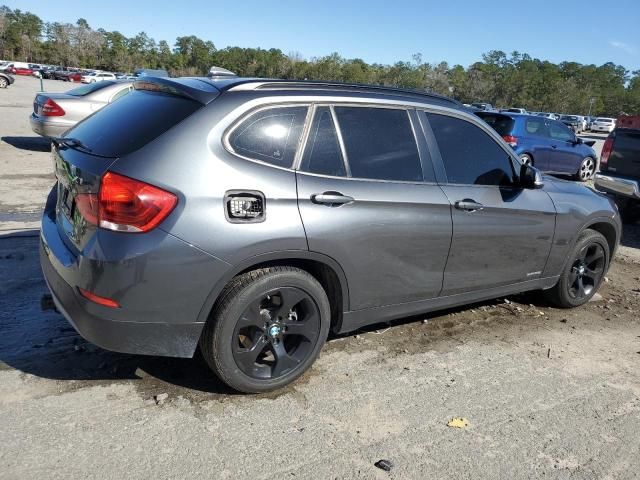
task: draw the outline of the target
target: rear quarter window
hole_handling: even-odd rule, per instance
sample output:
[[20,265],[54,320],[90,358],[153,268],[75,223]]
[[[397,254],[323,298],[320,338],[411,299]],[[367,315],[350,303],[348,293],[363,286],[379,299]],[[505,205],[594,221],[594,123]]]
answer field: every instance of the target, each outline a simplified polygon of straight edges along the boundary
[[93,154],[106,157],[119,157],[135,151],[153,140],[198,110],[203,105],[195,101],[179,96],[161,92],[141,90],[135,90],[116,101],[108,105],[78,124],[66,133],[65,137],[76,138],[89,148]]
[[228,144],[234,153],[250,159],[261,161],[277,166],[287,168],[291,168],[301,137],[308,108],[307,106],[291,106],[289,107],[273,107],[260,110],[243,119],[231,131],[228,137]]

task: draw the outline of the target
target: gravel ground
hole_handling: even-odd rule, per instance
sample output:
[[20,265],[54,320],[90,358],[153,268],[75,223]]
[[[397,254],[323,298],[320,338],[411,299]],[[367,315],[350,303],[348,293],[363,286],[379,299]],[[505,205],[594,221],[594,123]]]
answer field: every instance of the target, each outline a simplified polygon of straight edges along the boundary
[[[19,78],[14,86],[0,93],[0,373],[0,478],[276,478],[541,478],[638,479],[640,466],[640,325],[640,226],[627,226],[622,246],[601,291],[602,299],[572,311],[549,308],[534,294],[516,296],[394,323],[331,339],[315,366],[293,386],[269,395],[250,396],[231,393],[207,371],[201,359],[180,360],[109,353],[84,341],[57,312],[40,312],[40,298],[46,291],[37,260],[37,217],[53,180],[46,144],[31,133],[27,120],[38,81]],[[464,417],[470,424],[461,429],[446,426],[453,417]],[[395,466],[387,473],[373,466],[380,459],[389,459]],[[49,81],[46,89],[65,90],[70,85]]]

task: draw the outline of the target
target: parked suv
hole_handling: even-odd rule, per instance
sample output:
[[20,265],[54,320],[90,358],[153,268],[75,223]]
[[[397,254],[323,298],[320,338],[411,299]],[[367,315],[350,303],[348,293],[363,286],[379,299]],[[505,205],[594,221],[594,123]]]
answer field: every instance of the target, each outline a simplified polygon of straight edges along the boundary
[[543,171],[548,173],[570,175],[581,181],[586,181],[592,178],[596,170],[597,160],[597,155],[592,147],[596,141],[582,139],[561,122],[540,116],[490,112],[476,112],[476,114],[495,129],[514,150],[524,164],[530,164]]
[[371,324],[539,288],[559,307],[582,306],[598,289],[619,241],[622,226],[612,200],[575,183],[542,176],[533,166],[523,166],[514,151],[489,126],[458,103],[445,97],[384,87],[234,78],[148,78],[134,82],[134,91],[92,115],[55,140],[52,151],[57,179],[46,203],[41,232],[41,266],[57,307],[86,339],[110,350],[191,358],[198,345],[209,366],[228,385],[243,392],[262,392],[282,387],[300,376],[316,359],[330,331],[346,332]]

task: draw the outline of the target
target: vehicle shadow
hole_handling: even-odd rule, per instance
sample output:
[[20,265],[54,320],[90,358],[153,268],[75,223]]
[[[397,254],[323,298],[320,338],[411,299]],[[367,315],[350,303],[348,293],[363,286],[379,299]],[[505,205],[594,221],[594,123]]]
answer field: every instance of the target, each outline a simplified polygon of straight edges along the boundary
[[0,296],[0,370],[10,368],[42,378],[61,381],[83,381],[90,382],[135,380],[157,386],[158,381],[174,386],[196,391],[217,394],[231,394],[235,393],[214,376],[197,351],[194,359],[183,359],[123,354],[106,351],[84,340],[59,312],[51,309],[43,311],[42,306],[52,307],[50,301],[43,301],[43,296],[49,293],[40,269],[38,229],[8,235],[0,235]]
[[632,224],[625,224],[623,227],[623,233],[621,241],[621,245],[627,247],[640,249],[640,223],[638,221]]
[[[84,381],[89,385],[105,382],[132,382],[135,387],[149,396],[160,389],[172,390],[176,394],[198,393],[227,395],[236,393],[219,380],[208,367],[198,350],[193,359],[183,359],[123,354],[104,350],[84,340],[60,313],[50,308],[43,311],[42,306],[51,307],[51,301],[45,296],[49,293],[41,273],[39,262],[39,241],[37,229],[11,235],[0,235],[0,278],[7,279],[0,284],[0,370],[9,368],[38,377],[58,381],[69,382],[69,388],[78,388]],[[402,318],[389,323],[368,326],[357,331],[341,335],[332,335],[328,341],[356,335],[360,332],[374,331],[382,327],[398,326],[423,320],[427,315]],[[511,311],[511,307],[502,300],[498,299],[431,313],[429,318],[473,309],[482,306],[504,305],[506,310]],[[544,300],[535,292],[510,297],[515,301],[526,304],[545,305]]]
[[36,136],[31,137],[19,136],[2,136],[0,139],[18,149],[41,152],[51,152],[51,142],[48,138]]

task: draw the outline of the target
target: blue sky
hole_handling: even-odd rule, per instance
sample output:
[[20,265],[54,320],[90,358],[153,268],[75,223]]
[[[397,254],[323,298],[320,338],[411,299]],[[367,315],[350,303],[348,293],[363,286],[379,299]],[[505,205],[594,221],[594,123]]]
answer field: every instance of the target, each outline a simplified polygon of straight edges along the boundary
[[35,13],[45,21],[74,22],[82,16],[93,27],[119,31],[128,36],[144,31],[157,40],[165,39],[173,46],[176,37],[193,34],[206,40],[212,40],[218,49],[227,46],[278,48],[286,53],[297,51],[307,58],[329,54],[335,51],[348,58],[361,58],[367,62],[390,63],[400,60],[410,61],[414,53],[421,52],[424,61],[468,65],[480,59],[482,54],[493,49],[525,52],[534,57],[557,62],[566,60],[598,65],[611,61],[632,70],[640,70],[640,0],[591,1],[555,0],[551,1],[429,0],[370,0],[366,2],[289,0],[269,1],[242,0],[233,2],[217,2],[213,0],[182,0],[175,2],[164,0],[0,0],[0,4]]

